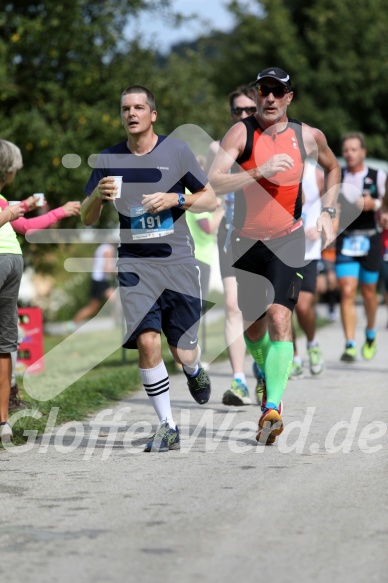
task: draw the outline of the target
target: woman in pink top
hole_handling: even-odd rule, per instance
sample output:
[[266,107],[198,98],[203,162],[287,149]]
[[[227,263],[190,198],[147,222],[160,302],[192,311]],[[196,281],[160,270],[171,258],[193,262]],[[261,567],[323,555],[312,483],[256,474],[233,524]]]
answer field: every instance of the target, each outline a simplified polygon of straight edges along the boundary
[[[19,234],[25,234],[28,230],[35,229],[43,229],[47,228],[57,221],[67,217],[76,216],[80,214],[80,203],[77,201],[70,201],[59,207],[42,215],[28,219],[23,216],[16,219],[11,223],[14,230]],[[32,197],[22,202],[26,212],[34,209],[36,205],[35,201],[29,202]],[[0,195],[0,208],[3,210],[9,206],[8,202],[4,197]]]
[[[45,229],[62,219],[73,216],[78,216],[80,213],[80,203],[77,201],[69,201],[62,206],[36,217],[30,218],[26,218],[22,216],[12,221],[11,224],[16,233],[24,235],[28,230],[35,229]],[[22,405],[17,387],[15,371],[17,356],[17,350],[11,353],[12,364],[11,381],[9,404],[9,410],[13,410],[18,408]],[[21,202],[26,212],[33,210],[36,206],[36,199],[31,197]],[[0,195],[0,208],[3,210],[9,207],[8,202],[4,197]]]

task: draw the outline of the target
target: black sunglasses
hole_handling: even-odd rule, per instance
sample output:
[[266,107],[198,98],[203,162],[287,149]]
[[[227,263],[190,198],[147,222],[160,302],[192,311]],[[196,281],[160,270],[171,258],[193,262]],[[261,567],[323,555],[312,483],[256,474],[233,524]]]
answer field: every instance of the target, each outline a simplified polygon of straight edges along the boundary
[[267,97],[271,92],[275,98],[280,98],[284,97],[288,92],[289,94],[289,90],[286,86],[282,85],[277,86],[273,87],[264,85],[258,85],[256,86],[258,94],[263,97]]
[[252,115],[256,113],[256,107],[252,106],[250,107],[241,107],[231,108],[232,113],[239,116],[242,115],[243,112],[245,112],[249,115]]

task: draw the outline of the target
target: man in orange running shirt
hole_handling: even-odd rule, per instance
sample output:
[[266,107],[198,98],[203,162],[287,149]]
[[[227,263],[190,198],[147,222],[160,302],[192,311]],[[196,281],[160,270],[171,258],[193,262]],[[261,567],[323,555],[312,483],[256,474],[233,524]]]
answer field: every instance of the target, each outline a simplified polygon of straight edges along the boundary
[[[321,213],[317,221],[317,228],[322,233],[325,247],[334,237],[332,225],[340,180],[340,169],[322,131],[287,117],[287,109],[293,98],[290,77],[286,72],[276,67],[271,67],[260,72],[254,84],[257,90],[257,113],[234,125],[226,134],[209,173],[211,183],[217,195],[235,191],[235,210],[230,240],[234,256],[238,286],[238,302],[244,318],[245,340],[248,349],[266,377],[266,390],[256,440],[270,445],[284,429],[279,407],[288,379],[293,357],[292,330],[291,321],[293,309],[297,301],[302,277],[297,269],[304,265],[305,241],[302,218],[302,178],[306,156],[312,156],[325,170],[327,191],[323,196]],[[241,172],[230,173],[231,166],[237,163]]]

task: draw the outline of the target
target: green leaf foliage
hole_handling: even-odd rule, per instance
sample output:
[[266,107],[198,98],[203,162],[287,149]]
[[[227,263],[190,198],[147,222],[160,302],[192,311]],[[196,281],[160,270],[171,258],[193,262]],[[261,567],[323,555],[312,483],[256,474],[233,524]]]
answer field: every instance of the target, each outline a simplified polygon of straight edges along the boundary
[[385,39],[388,25],[388,13],[385,0],[264,0],[258,1],[255,14],[248,12],[243,1],[235,1],[228,4],[236,19],[236,26],[230,34],[218,35],[214,65],[214,76],[220,95],[224,95],[237,85],[255,79],[261,69],[271,66],[278,66],[290,73],[293,81],[294,99],[289,111],[291,116],[319,128],[325,133],[332,148],[338,154],[341,133],[354,130],[362,131],[366,134],[369,155],[386,159],[388,155],[388,111],[386,107],[388,96],[387,74],[388,70],[388,44]]
[[[24,198],[37,191],[44,191],[50,207],[54,208],[70,200],[83,199],[83,189],[91,171],[88,158],[108,145],[120,141],[126,135],[120,130],[119,101],[122,88],[140,79],[149,65],[155,72],[155,55],[149,51],[140,48],[136,41],[125,38],[124,29],[127,21],[141,10],[168,6],[168,0],[161,2],[141,0],[70,0],[65,3],[50,0],[43,2],[37,0],[8,2],[0,17],[0,136],[17,144],[22,150],[24,167],[6,193],[9,198]],[[66,154],[76,154],[81,158],[79,167],[69,168],[61,162]],[[69,219],[66,226],[73,226],[79,219]],[[108,221],[112,219],[107,212],[103,220]]]

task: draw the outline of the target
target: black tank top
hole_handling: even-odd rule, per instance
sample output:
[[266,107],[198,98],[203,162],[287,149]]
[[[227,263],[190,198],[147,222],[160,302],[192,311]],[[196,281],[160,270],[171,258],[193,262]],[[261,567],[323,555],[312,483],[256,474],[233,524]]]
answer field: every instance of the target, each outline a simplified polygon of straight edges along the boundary
[[[341,224],[341,217],[351,216],[352,210],[349,210],[355,206],[348,201],[341,191],[339,192],[338,202],[341,206],[340,229],[346,227],[346,231],[361,230],[372,230],[377,228],[376,217],[376,213],[374,210],[366,211],[362,211],[358,217],[348,226]],[[377,170],[368,167],[368,172],[364,179],[363,186],[363,192],[366,191],[372,198],[376,199],[380,198],[377,191]],[[341,171],[341,184],[343,181],[345,172],[343,168]]]

